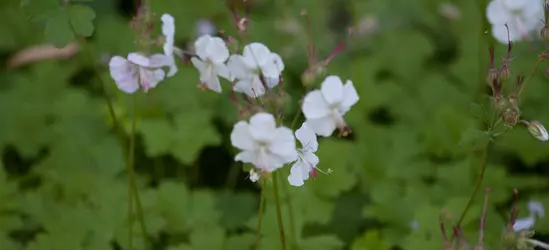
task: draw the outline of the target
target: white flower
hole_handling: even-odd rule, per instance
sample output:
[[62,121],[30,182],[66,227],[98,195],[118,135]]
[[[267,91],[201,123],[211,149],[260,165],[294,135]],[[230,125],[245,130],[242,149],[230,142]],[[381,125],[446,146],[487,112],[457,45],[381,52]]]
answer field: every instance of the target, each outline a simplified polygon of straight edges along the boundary
[[[272,88],[278,84],[280,75],[284,69],[284,63],[279,55],[270,51],[266,46],[260,43],[251,43],[244,47],[243,51],[243,55],[232,55],[229,59],[228,66],[232,74],[238,80],[233,88],[234,91],[244,93],[251,97],[255,98],[263,95],[266,91],[265,87]],[[262,82],[261,77],[265,80],[265,83]]]
[[298,158],[291,168],[288,178],[289,183],[294,186],[302,186],[305,180],[309,179],[309,174],[316,166],[319,162],[319,158],[314,154],[318,149],[318,145],[317,138],[315,132],[308,127],[306,123],[303,123],[302,125],[295,133],[296,138],[301,142],[302,148],[297,150]]
[[[514,41],[522,40],[530,35],[534,31],[538,31],[543,25],[542,21],[544,17],[543,4],[541,0],[492,0],[487,7],[486,13],[488,21],[492,24],[492,31],[493,35],[500,43],[507,44],[509,40]],[[505,25],[506,23],[509,28],[509,36]]]
[[344,114],[349,111],[352,106],[358,102],[359,98],[351,80],[347,80],[346,84],[344,85],[339,77],[335,76],[327,76],[323,83],[320,90],[315,90],[308,93],[304,99],[302,109],[303,113],[307,120],[307,125],[318,135],[326,137],[331,135],[336,128],[342,130],[348,127],[343,119]]
[[109,63],[110,74],[119,89],[129,94],[133,93],[139,89],[139,87],[143,88],[145,92],[152,88],[156,87],[157,84],[164,79],[165,73],[161,68],[168,65],[169,61],[165,55],[157,54],[147,57],[137,53],[130,53],[127,59],[117,56],[112,57]]
[[200,73],[200,81],[210,89],[216,92],[221,92],[221,85],[218,76],[224,77],[230,81],[232,80],[230,74],[228,67],[223,63],[229,58],[229,52],[224,41],[218,37],[212,37],[209,35],[204,35],[196,40],[195,47],[196,53],[198,57],[191,58],[191,61]]
[[262,171],[271,172],[281,167],[285,164],[294,161],[297,157],[295,139],[291,130],[285,127],[276,127],[276,123],[273,115],[266,113],[258,113],[251,117],[250,122],[241,121],[235,124],[231,136],[232,145],[243,151],[235,156],[235,161],[240,161],[246,163],[250,163]]
[[174,18],[169,14],[164,14],[161,16],[162,26],[162,32],[165,38],[165,42],[163,46],[164,53],[169,59],[169,65],[170,69],[166,76],[170,77],[173,76],[178,71],[177,67],[175,63],[174,54],[174,41],[175,29]]
[[535,222],[536,218],[540,218],[544,217],[544,208],[542,204],[538,202],[534,201],[531,201],[528,203],[528,207],[530,214],[528,217],[517,219],[513,225],[513,230],[518,231],[527,230],[533,227]]

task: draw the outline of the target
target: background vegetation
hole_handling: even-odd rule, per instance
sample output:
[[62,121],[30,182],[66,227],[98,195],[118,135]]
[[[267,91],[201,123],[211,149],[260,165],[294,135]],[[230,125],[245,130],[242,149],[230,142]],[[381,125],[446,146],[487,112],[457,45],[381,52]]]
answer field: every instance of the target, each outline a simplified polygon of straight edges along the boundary
[[[484,104],[491,90],[485,82],[488,66],[488,33],[482,27],[484,12],[478,1],[458,0],[443,2],[439,0],[251,0],[249,40],[262,42],[281,55],[285,62],[284,85],[289,93],[287,111],[290,118],[298,109],[297,103],[304,93],[301,76],[308,66],[306,21],[300,12],[306,10],[311,23],[312,40],[320,58],[326,57],[339,42],[347,40],[347,48],[330,63],[326,72],[352,79],[361,99],[345,118],[354,131],[350,137],[322,139],[319,146],[320,168],[335,170],[331,175],[320,175],[299,188],[290,186],[284,179],[290,168],[283,169],[282,195],[286,234],[296,250],[331,249],[441,249],[442,239],[439,227],[439,215],[444,207],[454,222],[458,219],[474,189],[480,168],[478,148],[463,140],[476,142],[481,123],[474,115],[476,103]],[[135,51],[135,35],[128,25],[136,7],[131,0],[96,0],[84,3],[95,11],[95,18],[77,11],[79,35],[86,35],[93,60],[88,60],[85,47],[69,58],[59,58],[14,66],[12,59],[16,53],[45,42],[60,43],[73,40],[75,36],[54,25],[51,29],[45,21],[31,22],[29,12],[45,13],[45,4],[30,10],[21,9],[19,0],[0,1],[0,52],[3,63],[0,76],[0,249],[64,250],[85,249],[127,249],[128,221],[138,218],[127,214],[128,185],[123,144],[119,141],[106,107],[99,77],[107,81],[107,95],[114,99],[116,113],[128,136],[131,120],[130,97],[117,90],[108,73],[108,56]],[[249,180],[240,163],[235,163],[229,135],[238,115],[226,92],[220,95],[198,90],[198,71],[186,64],[175,77],[168,79],[147,94],[138,93],[136,165],[138,184],[151,246],[146,248],[140,238],[134,240],[135,249],[205,250],[220,249],[250,249],[255,242],[260,188]],[[537,200],[549,208],[549,146],[532,137],[519,125],[488,147],[488,163],[482,186],[492,188],[487,213],[486,240],[489,245],[499,241],[509,217],[514,187],[519,190],[521,216],[527,216],[526,201]],[[228,34],[236,35],[227,2],[220,0],[151,0],[151,9],[158,15],[169,12],[176,20],[176,43],[183,48],[196,39],[198,19],[209,20]],[[543,61],[524,93],[521,105],[523,117],[549,124],[549,88]],[[513,48],[512,72],[529,74],[543,45],[539,42],[521,42]],[[271,196],[267,195],[260,249],[280,249],[275,212]],[[483,199],[480,191],[462,224],[465,235],[472,239],[476,237]],[[549,232],[549,219],[536,220],[537,238],[543,240]],[[496,44],[497,60],[506,53],[507,45]],[[136,237],[143,236],[138,223],[133,223]],[[290,224],[288,201],[292,203],[292,220]],[[347,38],[351,26],[355,34]]]

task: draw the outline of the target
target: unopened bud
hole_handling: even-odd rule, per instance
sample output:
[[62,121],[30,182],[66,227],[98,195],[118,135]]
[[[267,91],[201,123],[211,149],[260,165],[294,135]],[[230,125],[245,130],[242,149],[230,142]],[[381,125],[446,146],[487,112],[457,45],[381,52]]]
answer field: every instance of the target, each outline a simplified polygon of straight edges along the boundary
[[541,123],[537,121],[533,121],[529,122],[526,122],[528,129],[529,133],[535,138],[541,141],[546,141],[549,139],[549,135],[547,131]]
[[498,73],[498,78],[502,80],[503,81],[505,81],[509,79],[511,75],[511,71],[508,63],[504,62],[504,64],[499,68]]

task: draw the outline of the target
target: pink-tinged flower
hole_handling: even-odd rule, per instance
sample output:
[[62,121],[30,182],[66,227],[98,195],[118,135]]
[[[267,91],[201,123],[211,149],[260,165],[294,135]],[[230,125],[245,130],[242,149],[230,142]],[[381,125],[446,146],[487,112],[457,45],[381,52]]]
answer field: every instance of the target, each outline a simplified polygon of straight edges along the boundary
[[127,59],[119,56],[112,57],[109,63],[110,74],[119,89],[126,93],[131,94],[135,92],[141,87],[145,92],[157,86],[157,84],[163,80],[165,76],[165,72],[161,68],[169,65],[169,59],[164,55],[160,54],[156,54],[149,57],[136,53],[130,53]]

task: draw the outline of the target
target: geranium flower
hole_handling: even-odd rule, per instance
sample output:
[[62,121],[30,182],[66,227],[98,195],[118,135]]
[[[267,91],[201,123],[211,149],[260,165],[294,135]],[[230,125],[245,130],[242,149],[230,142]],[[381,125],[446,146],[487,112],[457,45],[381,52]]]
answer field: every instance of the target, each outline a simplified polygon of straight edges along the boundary
[[298,158],[291,168],[288,178],[289,183],[294,186],[300,186],[304,185],[304,180],[309,179],[309,175],[311,171],[315,168],[319,162],[319,158],[315,154],[318,148],[317,136],[314,131],[309,128],[306,123],[303,123],[301,127],[294,133],[296,137],[302,145],[302,149],[297,149]]
[[278,84],[279,82],[280,75],[284,69],[284,63],[278,54],[272,52],[264,45],[260,43],[251,43],[244,47],[243,51],[243,55],[232,55],[229,59],[228,66],[233,76],[238,80],[232,89],[236,92],[241,92],[255,98],[264,95],[266,88],[272,88]]
[[228,67],[223,63],[229,58],[229,51],[224,41],[218,37],[212,37],[209,35],[204,35],[196,40],[195,47],[196,53],[198,57],[191,58],[191,61],[200,73],[200,80],[203,85],[216,92],[221,92],[222,90],[218,76],[220,76],[232,81]]
[[322,84],[320,90],[314,90],[310,92],[305,96],[302,107],[303,113],[307,120],[307,125],[318,135],[326,137],[330,136],[336,128],[339,128],[341,132],[346,130],[347,126],[343,118],[346,112],[348,112],[352,106],[358,102],[359,98],[352,82],[349,79],[344,86],[339,76],[328,76]]
[[110,74],[119,89],[129,94],[136,92],[141,87],[145,92],[157,86],[157,84],[163,80],[165,76],[165,72],[160,68],[169,65],[169,58],[161,54],[156,54],[149,57],[136,53],[129,53],[128,58],[127,59],[119,56],[112,57],[109,63]]
[[[492,34],[500,43],[507,44],[510,40],[511,42],[525,39],[534,31],[538,31],[544,25],[542,21],[544,17],[544,5],[542,1],[538,0],[492,0],[487,7],[486,13],[488,21],[492,24]],[[508,25],[508,32],[505,26],[506,23]]]
[[285,127],[276,127],[276,123],[273,115],[266,113],[258,113],[251,117],[250,122],[242,121],[235,124],[231,135],[232,145],[243,151],[236,155],[235,160],[246,163],[251,163],[262,172],[271,172],[283,166],[284,164],[292,162],[297,158],[295,139],[291,130]]

